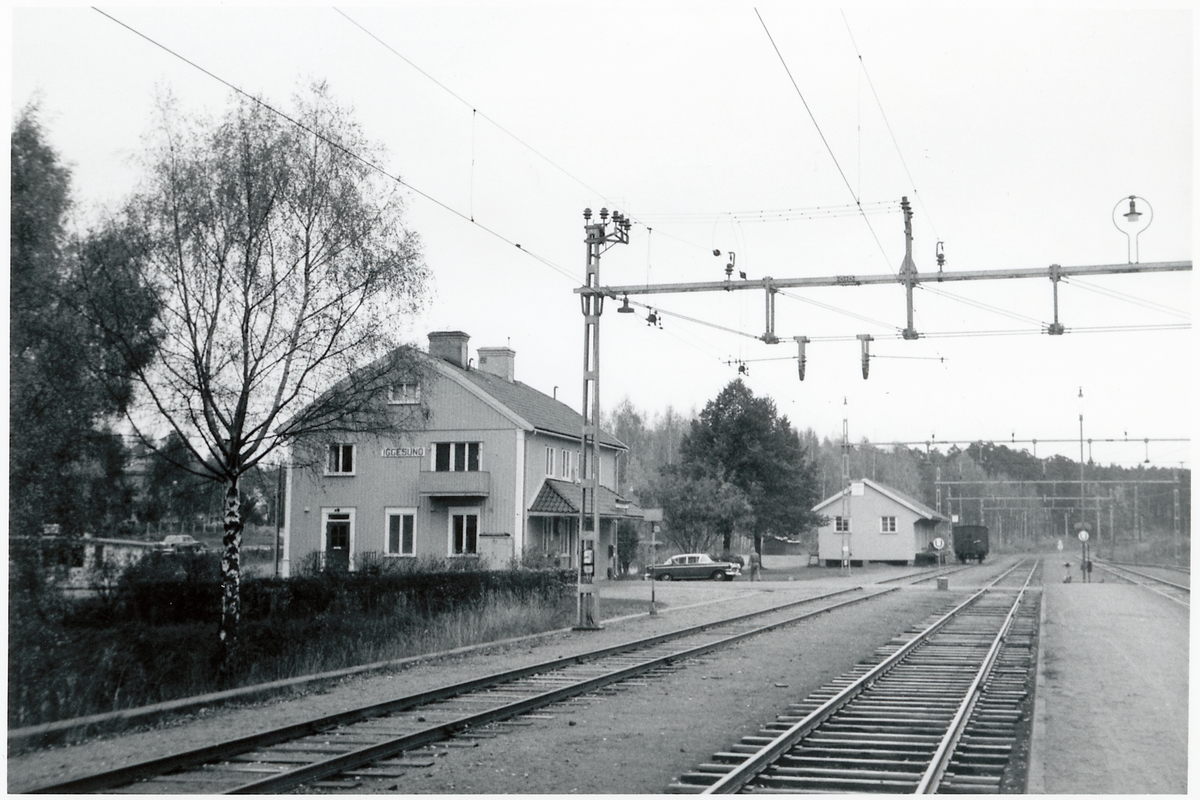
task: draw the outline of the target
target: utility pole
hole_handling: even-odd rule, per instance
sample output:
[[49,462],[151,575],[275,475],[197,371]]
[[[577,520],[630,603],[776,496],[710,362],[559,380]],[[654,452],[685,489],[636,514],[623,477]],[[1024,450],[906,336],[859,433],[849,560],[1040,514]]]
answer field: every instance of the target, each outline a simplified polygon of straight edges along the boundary
[[619,212],[612,213],[613,229],[608,230],[609,212],[607,208],[601,208],[599,223],[591,223],[592,212],[590,208],[584,210],[587,261],[584,287],[578,289],[584,321],[584,354],[581,451],[580,456],[581,498],[579,513],[579,527],[578,616],[576,630],[600,630],[599,596],[595,582],[597,541],[600,534],[600,508],[598,500],[600,469],[598,441],[600,425],[599,379],[600,375],[600,321],[605,293],[600,284],[599,270],[601,254],[614,244],[628,244],[631,222]]
[[1080,387],[1078,396],[1079,410],[1079,429],[1080,459],[1079,464],[1080,476],[1079,480],[1080,488],[1080,523],[1083,523],[1086,506],[1084,475],[1084,454],[1083,423],[1083,402],[1082,387]]
[[1138,486],[1138,485],[1134,484],[1134,528],[1136,540],[1140,544],[1142,540],[1140,522]]
[[848,415],[847,401],[844,396],[842,460],[842,574],[849,577],[851,573],[850,544],[851,521],[849,462]]
[[1173,489],[1173,530],[1174,556],[1177,563],[1180,558],[1180,520],[1181,516],[1180,509],[1179,472],[1175,472],[1175,483]]
[[912,255],[912,210],[907,197],[902,197],[901,206],[904,215],[906,252],[899,274],[906,288],[907,326],[901,334],[905,340],[914,340],[920,337],[914,326],[913,289],[917,281],[917,271]]

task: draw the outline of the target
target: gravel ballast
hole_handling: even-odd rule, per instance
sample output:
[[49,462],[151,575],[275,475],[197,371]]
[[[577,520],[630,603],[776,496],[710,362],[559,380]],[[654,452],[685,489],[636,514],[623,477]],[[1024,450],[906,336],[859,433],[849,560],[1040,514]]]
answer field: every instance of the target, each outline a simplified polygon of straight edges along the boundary
[[[874,649],[957,594],[922,588],[893,593],[885,598],[824,615],[785,631],[753,639],[661,678],[578,704],[512,733],[443,750],[427,769],[415,769],[400,781],[377,788],[411,792],[489,793],[540,792],[659,792],[679,774],[777,714],[781,708],[853,666]],[[834,577],[813,581],[656,584],[655,590],[661,614],[606,621],[601,631],[559,633],[475,654],[428,661],[391,673],[347,678],[325,688],[258,703],[205,710],[139,730],[8,758],[8,790],[17,792],[310,718],[485,675],[832,591],[858,583]],[[628,582],[604,586],[609,597],[649,598],[649,584]]]

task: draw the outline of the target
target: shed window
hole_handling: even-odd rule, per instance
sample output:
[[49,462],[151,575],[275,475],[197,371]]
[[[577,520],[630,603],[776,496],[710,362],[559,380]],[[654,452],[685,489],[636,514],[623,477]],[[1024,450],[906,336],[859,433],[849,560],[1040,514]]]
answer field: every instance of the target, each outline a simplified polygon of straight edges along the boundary
[[835,532],[840,533],[850,533],[850,518],[838,516],[835,519]]
[[896,533],[896,516],[881,516],[880,531],[882,533]]

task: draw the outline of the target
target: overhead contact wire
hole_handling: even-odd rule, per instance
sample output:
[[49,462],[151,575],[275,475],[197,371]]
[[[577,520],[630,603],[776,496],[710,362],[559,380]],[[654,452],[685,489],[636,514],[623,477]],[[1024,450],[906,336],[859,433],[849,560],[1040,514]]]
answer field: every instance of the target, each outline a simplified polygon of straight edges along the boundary
[[[830,145],[815,118],[788,66],[764,21],[756,7],[755,12],[759,19],[762,26],[786,73],[828,152],[849,192],[857,204],[859,199],[841,167]],[[865,213],[862,217],[886,262],[891,267],[887,254]]]
[[406,188],[448,212],[477,227],[499,240],[515,247],[536,260],[550,267],[575,282],[579,282],[579,276],[543,257],[537,255],[523,246],[461,212],[404,180],[316,131],[260,98],[256,97],[186,57],[97,7],[92,7],[97,12],[148,42],[274,114],[383,176]]

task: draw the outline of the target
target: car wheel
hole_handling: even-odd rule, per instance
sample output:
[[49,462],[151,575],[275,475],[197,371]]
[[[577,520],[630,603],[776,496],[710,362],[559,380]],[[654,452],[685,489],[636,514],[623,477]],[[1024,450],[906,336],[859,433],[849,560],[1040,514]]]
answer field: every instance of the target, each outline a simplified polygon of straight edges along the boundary
[[726,576],[723,572],[719,571],[714,571],[710,577],[714,581],[722,581],[726,580]]
[[663,581],[670,581],[672,576],[668,573],[665,573],[658,576],[656,576],[658,580]]

